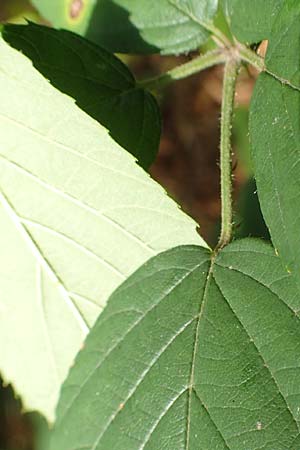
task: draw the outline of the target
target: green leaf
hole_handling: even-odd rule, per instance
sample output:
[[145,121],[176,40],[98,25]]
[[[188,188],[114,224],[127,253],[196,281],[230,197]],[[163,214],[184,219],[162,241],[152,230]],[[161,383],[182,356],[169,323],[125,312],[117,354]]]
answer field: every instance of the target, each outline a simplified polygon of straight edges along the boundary
[[271,32],[272,26],[276,18],[281,15],[280,11],[286,0],[223,0],[223,6],[231,24],[231,30],[238,40],[249,43],[256,43],[264,39],[268,39]]
[[[91,40],[102,45],[112,52],[137,53],[151,53],[160,52],[164,54],[176,54],[196,49],[209,38],[212,21],[217,9],[218,0],[163,0],[151,2],[147,0],[100,0],[91,2],[86,5],[86,13],[82,9],[83,25],[77,32],[83,33]],[[44,16],[56,27],[60,27],[75,30],[68,15],[68,9],[72,2],[55,1],[35,0],[36,5]]]
[[267,69],[273,74],[275,78],[265,74],[261,75],[256,85],[252,101],[250,115],[250,137],[259,197],[263,214],[271,235],[273,243],[288,268],[292,272],[300,289],[300,254],[298,246],[300,221],[300,202],[299,198],[300,184],[300,170],[299,166],[300,146],[300,126],[299,122],[300,106],[300,68],[299,64],[300,38],[299,22],[300,16],[300,4],[294,0],[287,0],[278,19],[274,24],[270,38],[266,60]]
[[299,25],[300,19],[300,4],[298,0],[286,0],[273,26],[269,39],[268,49],[265,60],[266,65],[269,70],[287,81],[287,82],[299,87],[300,85],[300,66],[299,62],[300,44],[300,29]]
[[0,308],[0,340],[3,344],[1,351],[0,370],[6,382],[11,382],[22,397],[25,408],[42,412],[48,419],[52,420],[60,386],[84,338],[114,289],[151,256],[180,243],[196,243],[206,246],[195,230],[196,224],[179,210],[176,205],[152,179],[135,163],[134,158],[115,143],[104,128],[78,108],[72,99],[60,93],[37,72],[26,57],[0,39],[0,81],[1,91],[0,114]]
[[151,259],[114,292],[106,308],[87,338],[84,349],[80,352],[63,388],[58,410],[58,419],[52,437],[51,449],[77,450],[159,450],[247,450],[270,449],[283,450],[300,448],[299,426],[300,376],[299,350],[300,334],[299,316],[300,300],[293,284],[270,245],[254,240],[242,240],[229,245],[214,259],[207,250],[194,246],[184,246],[170,250]]
[[79,34],[85,34],[89,24],[97,0],[31,0],[32,4],[36,7],[42,16],[52,23],[55,27],[67,29],[75,32]]
[[112,138],[137,158],[140,165],[146,169],[153,163],[158,150],[160,135],[160,113],[155,98],[148,92],[137,87],[133,76],[127,67],[117,58],[103,49],[80,37],[68,31],[59,31],[31,23],[27,26],[9,25],[4,28],[3,36],[13,47],[21,51],[32,60],[35,67],[59,90],[73,97],[80,108],[97,120],[109,130]]
[[260,203],[265,220],[270,230],[271,237],[274,245],[285,262],[289,270],[293,272],[300,288],[300,254],[298,245],[300,224],[300,201],[299,197],[300,187],[300,168],[299,164],[300,148],[300,126],[299,122],[300,108],[300,93],[288,86],[282,84],[270,76],[263,73],[257,82],[252,100],[250,118],[250,133],[252,152],[255,168],[255,173]]

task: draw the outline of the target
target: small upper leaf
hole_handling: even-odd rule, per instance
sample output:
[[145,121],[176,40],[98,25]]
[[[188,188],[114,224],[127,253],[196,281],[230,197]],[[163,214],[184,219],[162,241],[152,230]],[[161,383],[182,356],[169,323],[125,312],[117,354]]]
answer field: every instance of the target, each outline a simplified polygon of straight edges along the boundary
[[298,356],[300,344],[299,297],[289,276],[271,247],[259,241],[246,240],[236,242],[223,250],[212,263],[210,252],[195,246],[186,246],[170,250],[150,260],[124,283],[114,294],[87,339],[63,387],[58,410],[58,419],[53,433],[51,449],[78,450],[219,450],[298,449],[300,445],[299,424],[300,378],[300,362]]
[[[146,0],[95,0],[87,4],[84,21],[84,28],[79,31],[95,42],[114,52],[137,53],[149,53],[160,52],[164,54],[175,54],[193,50],[207,40],[211,23],[217,9],[218,0],[156,0],[152,1]],[[35,0],[36,5],[44,16],[56,27],[74,29],[72,20],[67,16],[66,7],[61,6],[61,0],[48,1],[42,0]],[[73,2],[65,2],[69,4]]]
[[0,330],[1,353],[0,370],[5,380],[13,384],[27,409],[37,409],[52,421],[60,386],[86,334],[114,289],[146,260],[165,249],[181,243],[204,243],[195,231],[196,224],[179,210],[176,205],[164,192],[135,162],[133,157],[112,140],[105,129],[77,107],[72,99],[60,93],[37,72],[26,57],[0,39],[0,84],[1,88],[0,119]]
[[3,33],[4,39],[31,59],[36,68],[56,87],[61,91],[73,97],[81,108],[107,128],[114,140],[136,157],[140,165],[147,169],[154,160],[158,150],[160,135],[160,112],[155,99],[150,93],[137,87],[133,76],[127,67],[117,58],[112,54],[75,34],[67,31],[60,31],[30,23],[28,26],[10,25],[5,27]]

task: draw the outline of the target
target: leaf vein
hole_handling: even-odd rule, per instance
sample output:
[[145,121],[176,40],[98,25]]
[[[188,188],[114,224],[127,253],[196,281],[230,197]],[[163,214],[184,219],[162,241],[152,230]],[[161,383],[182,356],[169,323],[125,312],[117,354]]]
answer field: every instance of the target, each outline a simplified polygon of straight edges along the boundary
[[3,158],[6,162],[14,167],[18,171],[22,172],[26,176],[32,179],[46,189],[53,193],[57,194],[68,201],[76,205],[80,208],[85,210],[109,223],[131,239],[137,242],[141,246],[146,249],[152,254],[155,254],[155,250],[149,245],[143,241],[137,236],[133,233],[127,230],[116,221],[107,215],[84,202],[74,197],[70,194],[65,192],[54,186],[42,180],[34,174],[28,170],[11,161],[7,158],[1,155],[0,154],[0,158]]
[[[220,285],[214,277],[216,283],[224,299],[232,312],[234,316],[238,321],[247,335],[249,340],[253,345],[256,350],[258,356],[261,360],[268,371],[273,382],[276,387],[278,392],[284,403],[291,417],[293,422],[297,429],[300,435],[300,429],[298,423],[293,415],[289,405],[288,404],[287,400],[281,390],[280,386],[277,381],[273,373],[259,349],[256,344],[254,338],[252,338],[251,334],[243,323],[235,312],[230,303],[230,302],[225,295]],[[249,276],[253,280],[265,287],[262,283]],[[246,275],[248,274],[243,274]],[[277,296],[279,299],[278,295]]]
[[37,262],[39,262],[49,276],[57,285],[60,291],[62,297],[66,303],[72,313],[76,319],[82,332],[86,335],[89,330],[89,328],[84,318],[69,295],[69,294],[65,286],[54,269],[47,260],[43,254],[43,253],[31,235],[21,222],[20,223],[19,217],[13,207],[7,199],[3,191],[0,194],[0,201],[9,215],[26,244]]
[[[147,368],[143,371],[141,375],[130,391],[126,398],[122,401],[124,407],[130,399],[135,393],[140,384],[142,383],[146,376],[150,371],[155,364],[170,346],[178,336],[180,336],[196,318],[194,316],[180,328],[169,340],[155,356],[150,363]],[[117,417],[121,410],[118,407],[115,412],[112,414],[103,430],[97,438],[92,447],[91,450],[95,450],[98,444],[105,433],[109,427]],[[145,447],[143,446],[140,448],[142,449]]]
[[95,373],[98,368],[102,365],[109,356],[128,335],[137,327],[148,314],[158,307],[161,301],[162,301],[169,295],[188,277],[196,270],[207,263],[207,259],[206,261],[197,264],[191,269],[187,272],[170,287],[167,292],[164,292],[163,295],[158,298],[154,305],[147,309],[125,332],[108,350],[103,357],[95,366],[88,375],[78,387],[78,390],[76,394],[72,399],[67,407],[65,408],[63,416],[61,418],[62,421],[80,394],[82,390],[86,384]]
[[96,254],[95,252],[88,248],[84,245],[78,242],[74,239],[57,230],[55,230],[48,226],[40,223],[33,220],[20,217],[20,221],[25,225],[34,227],[39,228],[63,240],[72,244],[73,245],[85,254],[95,259],[103,265],[109,269],[124,280],[126,279],[126,275],[124,274],[112,264],[110,262]]

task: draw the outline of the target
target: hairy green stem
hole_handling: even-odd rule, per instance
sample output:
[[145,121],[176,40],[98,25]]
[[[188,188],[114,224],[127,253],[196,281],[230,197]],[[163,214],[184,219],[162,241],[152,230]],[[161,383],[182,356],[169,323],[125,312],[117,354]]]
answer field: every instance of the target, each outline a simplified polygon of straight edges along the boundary
[[219,49],[218,49],[195,58],[187,63],[180,65],[157,77],[150,79],[145,80],[138,82],[138,86],[152,90],[162,87],[171,82],[185,78],[201,71],[212,66],[224,63],[228,57],[225,52],[223,52]]
[[171,82],[185,78],[212,66],[225,63],[230,58],[232,53],[235,52],[241,60],[250,64],[255,67],[260,71],[268,71],[265,67],[264,59],[242,44],[235,45],[237,46],[232,45],[231,47],[219,48],[218,49],[197,57],[190,61],[174,68],[163,74],[156,77],[140,81],[137,83],[139,87],[145,88],[150,90],[154,90],[163,87]]
[[264,59],[258,55],[250,49],[243,45],[239,45],[237,48],[241,59],[246,62],[249,63],[260,71],[264,71],[265,70],[265,66]]
[[217,250],[225,246],[230,242],[232,234],[232,184],[231,161],[231,138],[232,120],[236,82],[240,63],[236,58],[233,57],[226,62],[224,70],[223,89],[221,113],[221,128],[220,151],[221,192],[221,232],[217,246]]
[[225,63],[224,73],[221,118],[220,160],[221,208],[221,231],[218,243],[215,250],[216,252],[230,242],[232,235],[232,187],[231,148],[231,138],[232,120],[236,82],[241,61],[249,63],[260,71],[267,71],[265,67],[264,59],[242,44],[238,43],[229,47],[221,47],[213,51],[200,56],[157,77],[139,82],[138,85],[143,88],[156,89],[165,85],[173,81],[185,78],[209,67],[219,64]]

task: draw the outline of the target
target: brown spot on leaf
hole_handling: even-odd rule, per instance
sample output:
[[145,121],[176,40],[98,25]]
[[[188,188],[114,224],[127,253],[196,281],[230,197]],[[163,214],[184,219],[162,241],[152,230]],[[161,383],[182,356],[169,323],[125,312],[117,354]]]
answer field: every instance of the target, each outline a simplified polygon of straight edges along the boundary
[[80,14],[84,6],[84,1],[82,0],[74,0],[71,2],[70,9],[70,17],[73,19],[77,19]]

